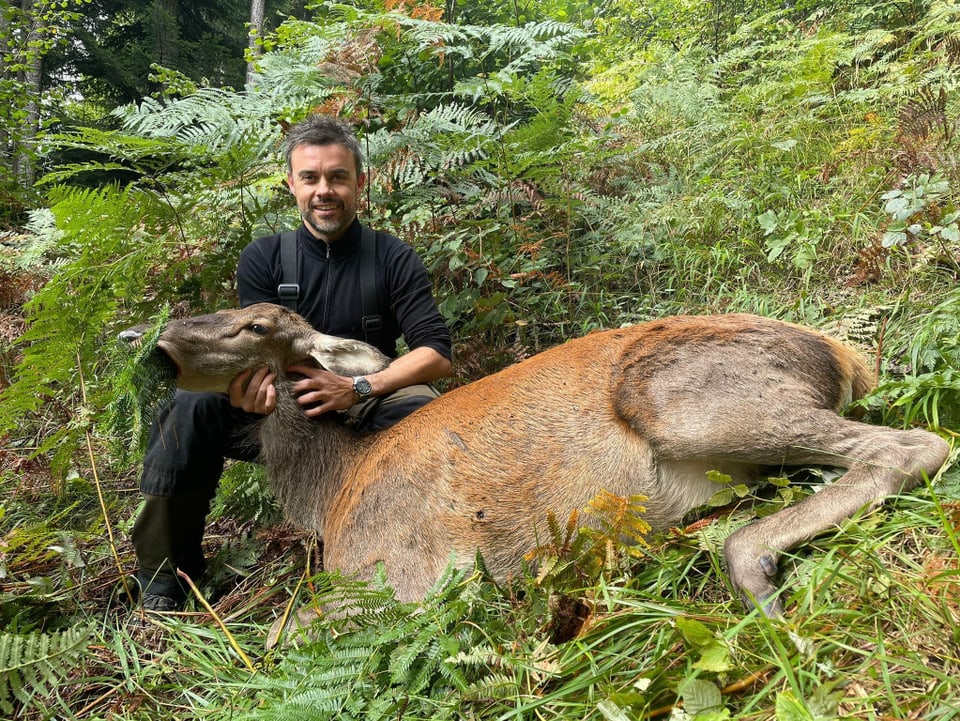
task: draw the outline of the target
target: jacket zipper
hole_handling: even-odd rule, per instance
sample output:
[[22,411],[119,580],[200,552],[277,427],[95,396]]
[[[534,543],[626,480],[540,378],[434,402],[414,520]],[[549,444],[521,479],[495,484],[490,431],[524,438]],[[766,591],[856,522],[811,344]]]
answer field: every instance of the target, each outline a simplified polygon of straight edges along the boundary
[[329,245],[326,245],[326,256],[327,264],[325,268],[324,289],[323,311],[322,315],[324,322],[322,332],[326,332],[330,329],[329,308],[331,277],[331,250]]

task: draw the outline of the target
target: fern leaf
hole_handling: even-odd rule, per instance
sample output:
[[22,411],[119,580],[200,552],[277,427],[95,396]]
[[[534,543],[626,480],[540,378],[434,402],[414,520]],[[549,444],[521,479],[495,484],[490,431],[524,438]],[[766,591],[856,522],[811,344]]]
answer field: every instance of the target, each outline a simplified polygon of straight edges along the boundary
[[637,494],[626,498],[615,495],[605,490],[601,491],[588,505],[587,511],[597,516],[604,531],[604,538],[615,543],[622,539],[640,545],[646,545],[645,538],[650,531],[650,526],[642,517],[646,510],[642,503],[648,498]]
[[35,632],[27,635],[4,633],[0,635],[0,711],[12,715],[14,708],[13,699],[25,705],[30,704],[35,697],[48,695],[74,668],[76,664],[86,654],[88,641],[92,634],[92,626],[80,626],[57,633]]
[[158,320],[146,334],[135,342],[136,353],[116,377],[114,384],[115,392],[113,401],[108,409],[108,426],[114,434],[124,440],[127,448],[141,454],[146,445],[147,433],[157,414],[172,399],[176,386],[176,370],[166,355],[157,350],[157,340],[169,316],[169,308],[165,308],[160,314]]

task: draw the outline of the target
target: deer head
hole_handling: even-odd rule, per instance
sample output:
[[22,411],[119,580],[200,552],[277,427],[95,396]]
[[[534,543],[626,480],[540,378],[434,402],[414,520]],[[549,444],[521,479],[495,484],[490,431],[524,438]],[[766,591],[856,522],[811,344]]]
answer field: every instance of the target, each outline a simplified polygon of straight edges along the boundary
[[[289,309],[271,303],[259,303],[240,309],[225,310],[212,314],[168,321],[156,345],[175,365],[177,373],[177,386],[185,391],[226,392],[230,383],[242,370],[265,366],[282,375],[286,368],[297,363],[312,363],[340,375],[367,375],[381,370],[389,364],[389,359],[377,349],[361,341],[340,338],[317,332],[301,317]],[[127,342],[135,342],[145,334],[146,326],[139,326],[120,333],[120,337]]]

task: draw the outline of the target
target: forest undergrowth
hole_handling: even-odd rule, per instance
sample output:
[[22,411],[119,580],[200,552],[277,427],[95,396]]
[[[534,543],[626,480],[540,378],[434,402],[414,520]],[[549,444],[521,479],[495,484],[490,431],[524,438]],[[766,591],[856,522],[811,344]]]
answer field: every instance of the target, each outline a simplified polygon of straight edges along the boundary
[[[371,178],[362,218],[411,241],[428,264],[457,349],[454,385],[468,382],[572,337],[679,313],[751,312],[815,326],[856,346],[879,372],[879,387],[861,403],[866,422],[931,429],[955,445],[960,425],[960,154],[957,149],[960,12],[952,3],[794,4],[788,12],[759,2],[753,12],[721,5],[710,19],[660,1],[650,19],[615,1],[606,15],[589,4],[540,3],[537,10],[496,3],[449,19],[435,2],[321,4],[312,22],[288,21],[267,41],[256,81],[241,92],[177,83],[153,100],[119,109],[98,126],[62,128],[50,137],[43,205],[0,233],[0,717],[23,719],[645,719],[960,719],[960,475],[955,458],[922,486],[796,549],[780,562],[787,616],[776,622],[742,608],[722,568],[722,541],[742,524],[798,501],[835,477],[831,469],[787,469],[755,494],[732,484],[679,527],[636,544],[621,541],[640,526],[636,499],[597,498],[598,533],[579,533],[567,518],[533,519],[544,530],[528,574],[498,586],[482,570],[448,572],[422,604],[400,604],[382,584],[357,584],[322,571],[317,539],[283,521],[258,465],[233,463],[221,483],[204,544],[211,564],[183,613],[143,616],[123,583],[136,566],[128,538],[139,501],[138,466],[153,399],[134,397],[135,353],[115,341],[118,330],[143,321],[231,306],[236,255],[249,240],[295,222],[277,150],[281,127],[313,111],[336,113],[361,127]],[[270,624],[296,606],[345,599],[357,610],[349,619],[323,619],[311,640],[265,650]]]

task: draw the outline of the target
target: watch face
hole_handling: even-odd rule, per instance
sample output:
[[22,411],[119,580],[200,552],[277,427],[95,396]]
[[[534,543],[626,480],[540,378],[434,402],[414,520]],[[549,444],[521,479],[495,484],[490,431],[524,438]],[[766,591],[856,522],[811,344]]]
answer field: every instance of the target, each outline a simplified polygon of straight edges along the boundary
[[364,396],[368,395],[372,389],[370,382],[365,377],[358,377],[354,379],[354,389],[359,395]]

